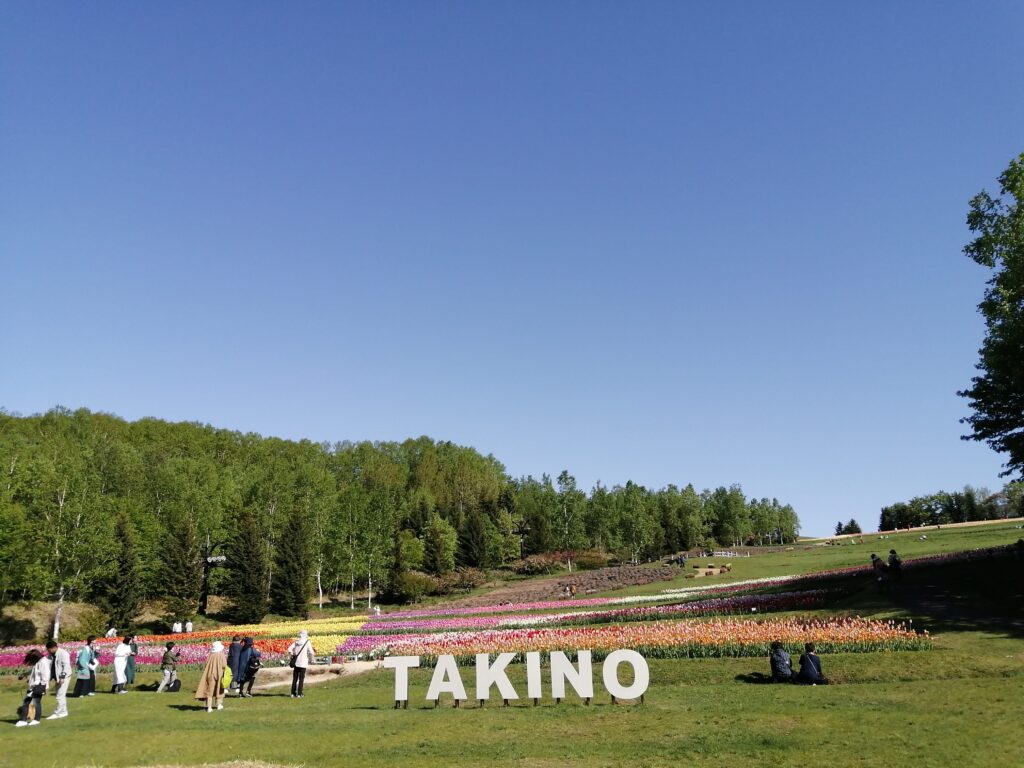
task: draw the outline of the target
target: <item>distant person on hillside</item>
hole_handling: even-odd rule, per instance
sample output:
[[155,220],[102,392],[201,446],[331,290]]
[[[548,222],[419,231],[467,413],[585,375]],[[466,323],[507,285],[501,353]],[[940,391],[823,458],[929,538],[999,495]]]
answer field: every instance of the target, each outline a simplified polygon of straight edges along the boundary
[[823,675],[821,661],[815,651],[815,647],[814,643],[809,642],[805,644],[805,652],[801,655],[799,660],[800,668],[797,678],[798,683],[812,685],[823,685],[829,683],[828,679]]
[[291,698],[303,698],[304,679],[309,665],[315,661],[314,651],[306,631],[302,630],[294,643],[289,647],[288,652],[291,656],[290,665],[293,669],[291,692]]
[[171,630],[173,634],[178,634],[182,633],[182,625],[181,621],[175,621],[172,625]]
[[193,623],[191,619],[187,619],[185,623],[184,629],[185,633],[192,633],[193,629]]
[[902,560],[896,552],[895,549],[890,549],[888,559],[888,564],[889,572],[894,581],[899,581],[902,577]]
[[117,637],[117,631],[116,627],[112,626],[105,632],[105,637],[109,639]]
[[886,563],[873,552],[871,555],[871,563],[880,588],[885,589],[888,587],[889,579],[889,570]]
[[223,651],[223,644],[219,641],[215,641],[211,647],[211,651],[204,668],[194,697],[200,701],[205,701],[207,706],[206,711],[210,713],[215,709],[222,710],[225,692],[223,686],[223,677],[227,664]]
[[76,655],[76,682],[73,697],[95,696],[95,671],[98,666],[98,655],[93,646],[96,636],[89,635],[85,644]]
[[789,654],[785,651],[780,641],[774,641],[771,645],[771,649],[769,659],[772,677],[773,682],[782,683],[789,683],[794,681],[791,658]]
[[162,679],[157,689],[158,693],[173,686],[176,679],[176,670],[179,654],[174,652],[175,642],[167,642],[165,646],[166,649],[161,660],[161,665]]

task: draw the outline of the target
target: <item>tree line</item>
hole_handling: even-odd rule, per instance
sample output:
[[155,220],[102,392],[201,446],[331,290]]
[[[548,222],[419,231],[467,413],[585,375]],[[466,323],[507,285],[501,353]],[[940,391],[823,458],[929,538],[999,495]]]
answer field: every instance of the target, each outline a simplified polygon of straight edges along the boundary
[[556,476],[512,478],[497,459],[471,448],[422,437],[401,442],[313,443],[247,434],[196,423],[173,423],[151,418],[130,422],[109,414],[61,408],[26,417],[0,410],[0,606],[12,600],[55,600],[58,626],[64,601],[87,600],[102,606],[112,621],[125,626],[147,601],[161,600],[169,616],[181,618],[204,612],[211,593],[228,598],[233,618],[256,622],[268,612],[302,616],[311,597],[358,591],[399,594],[412,573],[437,578],[468,570],[507,567],[541,556],[562,560],[571,569],[574,560],[594,551],[631,563],[703,546],[793,542],[800,524],[792,507],[771,499],[747,499],[738,485],[697,492],[692,484],[652,490],[632,482],[610,487],[598,483],[587,495],[566,470]]
[[906,502],[898,502],[882,508],[878,530],[885,531],[904,528],[1011,518],[1024,516],[1024,482],[1015,481],[1006,484],[1000,492],[992,493],[988,489],[966,486],[960,491],[941,491],[928,495],[916,497]]

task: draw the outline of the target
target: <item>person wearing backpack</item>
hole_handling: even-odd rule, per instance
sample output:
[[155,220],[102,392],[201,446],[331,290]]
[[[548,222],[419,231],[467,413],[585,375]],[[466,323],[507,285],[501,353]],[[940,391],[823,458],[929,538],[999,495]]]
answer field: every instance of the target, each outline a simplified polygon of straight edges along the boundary
[[303,698],[303,688],[305,675],[309,665],[315,661],[314,649],[311,644],[306,630],[302,630],[296,640],[288,649],[290,656],[289,664],[293,670],[291,693],[291,698]]
[[252,690],[254,683],[255,677],[262,665],[261,660],[261,652],[255,647],[253,638],[247,636],[243,641],[243,653],[244,667],[241,673],[243,676],[238,688],[240,697],[252,698]]
[[166,650],[162,657],[161,662],[162,679],[157,689],[158,694],[168,688],[172,688],[177,679],[176,674],[176,666],[179,658],[179,654],[174,652],[175,642],[167,642],[165,646]]

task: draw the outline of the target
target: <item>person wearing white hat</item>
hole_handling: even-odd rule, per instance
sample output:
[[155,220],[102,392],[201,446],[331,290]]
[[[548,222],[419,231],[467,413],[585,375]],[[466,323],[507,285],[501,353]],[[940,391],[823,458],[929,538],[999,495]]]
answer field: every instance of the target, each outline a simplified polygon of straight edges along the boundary
[[223,644],[219,641],[215,641],[212,645],[210,653],[200,679],[195,695],[196,700],[205,701],[207,705],[206,712],[212,712],[215,708],[222,711],[225,692],[223,684],[223,677],[227,662],[223,650]]
[[315,661],[314,649],[310,641],[306,630],[302,630],[296,640],[288,649],[290,656],[289,664],[293,669],[293,675],[291,689],[291,698],[302,698],[304,679],[309,664]]

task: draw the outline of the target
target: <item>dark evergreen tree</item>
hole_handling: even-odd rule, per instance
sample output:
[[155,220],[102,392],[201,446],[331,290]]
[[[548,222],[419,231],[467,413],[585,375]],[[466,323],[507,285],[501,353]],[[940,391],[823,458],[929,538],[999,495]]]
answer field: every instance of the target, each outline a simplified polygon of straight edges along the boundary
[[835,535],[843,535],[845,531],[845,527],[843,522],[839,521],[836,525],[835,530]]
[[463,522],[458,535],[457,564],[462,567],[480,567],[486,558],[487,552],[487,546],[486,531],[482,514],[476,510],[468,510],[463,517]]
[[228,577],[223,592],[230,602],[228,612],[231,620],[244,624],[260,622],[268,612],[267,594],[270,572],[266,538],[255,516],[247,512],[241,515],[238,521],[235,535],[228,541],[225,565]]
[[307,517],[301,508],[296,504],[279,536],[274,561],[274,575],[270,590],[270,607],[273,612],[281,615],[304,617],[308,615],[308,604],[312,591],[312,532]]
[[188,619],[195,615],[199,605],[202,577],[201,552],[195,525],[191,518],[175,519],[169,525],[169,530],[163,535],[163,545],[160,550],[162,558],[162,566],[160,572],[160,590],[164,597],[165,610],[170,621]]
[[141,571],[136,548],[135,535],[131,522],[126,514],[120,514],[115,525],[115,538],[118,544],[115,556],[113,572],[104,584],[99,600],[109,619],[110,625],[121,628],[126,628],[132,625],[142,606],[143,598]]
[[851,519],[843,528],[843,533],[848,534],[861,534],[862,532],[861,528],[855,519]]

